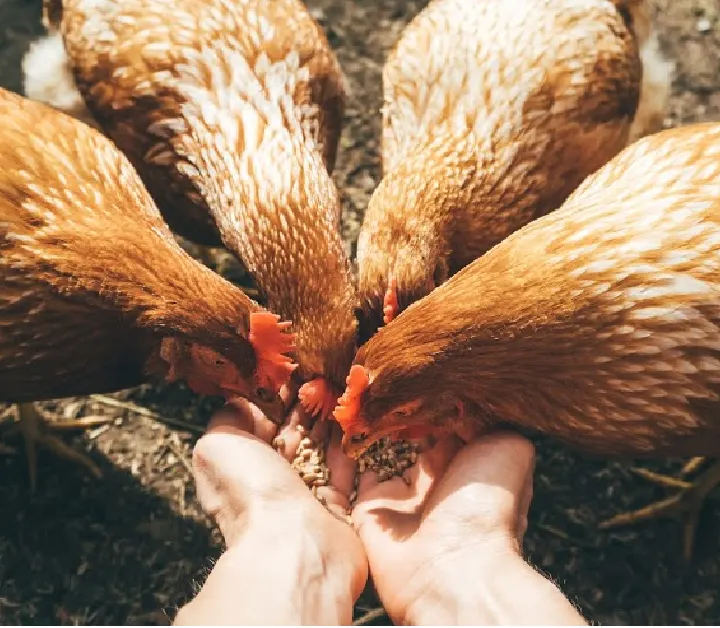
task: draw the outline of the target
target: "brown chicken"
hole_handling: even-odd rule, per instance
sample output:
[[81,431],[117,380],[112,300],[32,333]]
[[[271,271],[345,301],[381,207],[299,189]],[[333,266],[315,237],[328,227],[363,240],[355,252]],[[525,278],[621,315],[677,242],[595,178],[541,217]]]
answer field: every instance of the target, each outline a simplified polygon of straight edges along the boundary
[[[720,452],[720,124],[704,124],[664,131],[639,140],[586,180],[560,209],[527,225],[402,313],[360,349],[348,378],[348,386],[335,415],[345,431],[345,450],[356,457],[384,434],[415,437],[434,432],[473,433],[498,423],[536,430],[593,454],[620,456],[717,456]],[[643,518],[660,514],[687,515],[689,523],[685,546],[689,553],[696,514],[711,488],[720,481],[720,462],[670,500],[640,513]]]
[[361,309],[361,343],[382,324],[529,221],[558,207],[585,177],[610,160],[632,139],[661,129],[673,66],[661,58],[644,1],[576,0],[435,0],[407,27],[385,65],[382,154],[384,177],[369,202],[358,243],[359,293]]
[[[128,155],[170,225],[177,232],[201,244],[213,244],[217,232],[227,248],[236,254],[253,276],[269,308],[292,321],[297,337],[298,376],[309,383],[299,393],[306,408],[326,416],[332,411],[353,357],[356,342],[355,295],[349,265],[339,231],[340,207],[337,192],[329,174],[334,165],[344,106],[344,79],[324,34],[300,0],[249,1],[223,0],[45,0],[46,21],[61,34],[67,54],[56,77],[67,85],[69,68],[89,110],[105,133]],[[37,95],[53,93],[41,87],[46,75],[34,67],[42,62],[41,49],[35,60],[25,59],[26,85]]]
[[[20,403],[21,426],[27,438],[33,485],[35,481],[34,442],[73,460],[82,459],[53,435],[29,401],[106,392],[136,386],[154,376],[168,381],[183,379],[197,393],[245,397],[278,419],[284,409],[277,390],[286,383],[294,366],[285,354],[292,349],[292,335],[284,331],[289,326],[248,298],[241,290],[187,255],[178,245],[127,158],[104,136],[82,123],[44,105],[0,89],[0,275],[0,400]],[[82,458],[87,468],[95,470],[89,459]]]

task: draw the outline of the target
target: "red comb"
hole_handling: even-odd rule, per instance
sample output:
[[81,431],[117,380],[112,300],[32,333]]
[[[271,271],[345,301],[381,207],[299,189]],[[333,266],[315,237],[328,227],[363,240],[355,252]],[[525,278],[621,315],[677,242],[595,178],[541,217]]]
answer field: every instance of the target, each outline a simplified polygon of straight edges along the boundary
[[332,412],[337,402],[337,395],[328,381],[324,378],[315,378],[302,386],[299,390],[298,395],[301,403],[305,410],[313,416],[318,415],[321,420],[325,420]]
[[383,321],[386,326],[389,323],[397,316],[399,308],[397,293],[397,283],[395,279],[391,277],[388,288],[385,293],[383,303],[383,315],[384,313]]
[[362,394],[369,386],[369,379],[368,374],[365,368],[357,364],[352,366],[346,381],[347,386],[345,391],[338,401],[338,405],[333,413],[336,420],[342,428],[346,432],[359,422],[360,398]]
[[257,370],[261,377],[270,381],[276,392],[287,382],[291,374],[297,367],[286,354],[294,349],[295,334],[285,333],[292,323],[288,321],[280,321],[280,316],[267,312],[255,312],[250,315],[250,327],[249,340],[255,349],[257,361]]

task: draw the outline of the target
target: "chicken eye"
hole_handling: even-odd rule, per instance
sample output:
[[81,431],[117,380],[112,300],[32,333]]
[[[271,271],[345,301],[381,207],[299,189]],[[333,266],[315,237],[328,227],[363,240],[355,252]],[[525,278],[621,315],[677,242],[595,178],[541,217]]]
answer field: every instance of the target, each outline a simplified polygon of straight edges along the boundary
[[353,444],[357,444],[361,443],[366,439],[366,435],[364,434],[355,434],[350,437],[350,442]]
[[272,391],[266,388],[261,387],[257,388],[255,392],[257,397],[262,401],[266,403],[274,402],[275,396]]
[[225,366],[227,362],[223,359],[216,359],[214,363],[216,365],[214,366],[220,367]]

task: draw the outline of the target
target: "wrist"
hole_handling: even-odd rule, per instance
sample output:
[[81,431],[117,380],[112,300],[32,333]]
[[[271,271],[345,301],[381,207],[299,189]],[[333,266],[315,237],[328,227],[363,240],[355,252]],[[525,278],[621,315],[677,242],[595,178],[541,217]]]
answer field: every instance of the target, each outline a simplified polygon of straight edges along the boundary
[[348,625],[352,619],[353,594],[352,571],[341,556],[335,556],[323,549],[322,539],[314,535],[315,527],[309,527],[293,516],[281,516],[263,526],[250,524],[246,530],[218,560],[196,598],[180,611],[174,623],[184,625],[222,624],[247,625],[267,624],[282,625]]
[[[269,603],[275,605],[276,618],[270,622],[277,625],[302,624],[346,625],[352,621],[352,609],[354,601],[354,574],[356,567],[348,558],[348,553],[331,551],[321,525],[317,522],[313,525],[305,519],[293,521],[292,517],[281,517],[282,526],[270,526],[247,535],[232,550],[232,559],[238,571],[243,570],[243,585],[246,591],[243,597],[258,599],[267,598]],[[258,617],[265,624],[268,620],[268,604],[261,604]]]
[[514,573],[524,565],[524,561],[509,543],[491,544],[467,544],[461,549],[447,553],[428,563],[409,588],[406,597],[410,601],[401,623],[408,625],[428,625],[489,624],[496,623],[482,607],[486,605],[484,590],[501,569],[507,574]]
[[534,624],[585,625],[583,619],[553,583],[537,572],[526,562],[510,542],[493,546],[470,546],[440,562],[429,580],[419,589],[402,620],[405,625],[511,625]]

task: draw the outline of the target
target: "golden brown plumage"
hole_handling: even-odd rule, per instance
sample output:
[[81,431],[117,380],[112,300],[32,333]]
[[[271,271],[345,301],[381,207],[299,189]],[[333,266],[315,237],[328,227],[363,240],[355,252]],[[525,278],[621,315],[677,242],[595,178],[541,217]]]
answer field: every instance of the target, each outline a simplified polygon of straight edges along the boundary
[[[417,301],[360,349],[351,372],[351,384],[336,415],[345,427],[347,451],[358,453],[381,435],[401,431],[464,431],[504,423],[545,433],[588,452],[604,455],[677,456],[720,454],[720,123],[672,129],[638,140],[582,184],[560,209],[525,226],[421,300]],[[680,506],[694,509],[707,492],[686,493]],[[713,486],[706,478],[704,492]]]
[[529,221],[557,208],[586,176],[604,164],[627,144],[643,85],[642,126],[633,128],[633,137],[659,129],[669,88],[669,65],[657,57],[657,41],[651,32],[644,1],[614,3],[607,0],[434,0],[406,29],[384,67],[383,152],[384,177],[371,198],[358,241],[359,293],[362,308],[361,341],[370,336],[382,322],[383,297],[392,278],[397,282],[396,314]]
[[3,130],[0,145],[0,399],[13,403],[120,390],[152,378],[185,379],[190,387],[201,393],[245,396],[276,416],[283,410],[277,391],[289,376],[290,367],[281,352],[289,350],[291,337],[283,333],[284,326],[237,288],[187,255],[178,245],[130,163],[112,143],[96,131],[67,115],[0,89],[0,124]]
[[[198,242],[211,244],[215,228],[226,247],[235,253],[253,275],[270,308],[293,321],[297,337],[298,372],[305,381],[319,376],[341,387],[355,348],[354,294],[348,262],[339,233],[340,208],[337,193],[329,173],[334,165],[344,106],[343,76],[323,32],[299,0],[254,1],[214,0],[100,0],[46,0],[46,14],[60,29],[78,88],[104,132],[129,156],[172,228]],[[321,392],[327,388],[324,382],[315,382]]]

